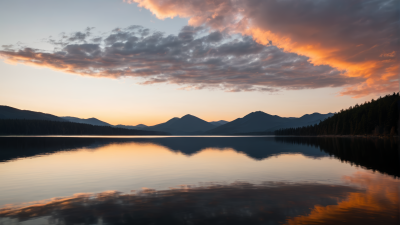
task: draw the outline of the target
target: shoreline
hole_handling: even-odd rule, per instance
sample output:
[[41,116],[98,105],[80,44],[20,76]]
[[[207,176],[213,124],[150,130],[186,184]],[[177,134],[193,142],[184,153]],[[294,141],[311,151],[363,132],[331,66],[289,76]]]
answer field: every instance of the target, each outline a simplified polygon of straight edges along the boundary
[[351,138],[399,138],[400,136],[375,135],[273,135],[277,137],[283,136],[281,137],[334,137]]

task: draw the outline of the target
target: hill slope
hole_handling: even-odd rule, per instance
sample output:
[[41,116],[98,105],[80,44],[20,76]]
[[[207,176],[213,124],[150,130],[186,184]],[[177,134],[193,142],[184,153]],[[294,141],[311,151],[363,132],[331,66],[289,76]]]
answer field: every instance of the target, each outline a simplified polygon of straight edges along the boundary
[[107,126],[97,126],[88,124],[76,123],[65,121],[36,120],[17,119],[0,119],[0,135],[164,135],[168,134],[164,132],[152,131],[137,130],[118,128]]
[[7,106],[0,106],[0,119],[16,119],[37,120],[42,120],[57,121],[61,121],[65,122],[66,120],[56,116],[49,114],[38,112],[26,110],[22,110]]

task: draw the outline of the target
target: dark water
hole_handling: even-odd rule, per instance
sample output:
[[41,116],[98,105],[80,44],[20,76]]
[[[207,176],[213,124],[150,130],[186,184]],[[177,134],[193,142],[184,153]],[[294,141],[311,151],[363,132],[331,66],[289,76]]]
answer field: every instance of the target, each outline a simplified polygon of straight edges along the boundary
[[88,137],[84,138],[60,137],[0,137],[0,224],[204,224],[400,224],[400,169],[398,143],[396,139],[307,138],[293,137],[160,137],[120,138]]

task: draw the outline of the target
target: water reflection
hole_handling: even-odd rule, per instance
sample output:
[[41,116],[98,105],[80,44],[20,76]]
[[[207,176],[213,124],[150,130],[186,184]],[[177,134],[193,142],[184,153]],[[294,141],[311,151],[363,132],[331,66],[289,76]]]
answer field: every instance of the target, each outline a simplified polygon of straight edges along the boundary
[[[0,138],[0,225],[21,224],[208,224],[399,224],[399,159],[398,142],[394,139],[309,138],[289,137],[235,137],[213,138],[209,137],[125,138]],[[187,184],[171,189],[167,188],[181,184]],[[140,189],[144,187],[149,187],[157,189]]]
[[274,137],[247,137],[203,138],[194,137],[176,138],[94,138],[22,138],[23,137],[10,138],[0,137],[0,161],[7,161],[23,157],[28,157],[45,154],[49,154],[60,151],[69,151],[83,148],[96,150],[101,147],[113,144],[133,143],[146,144],[154,144],[165,147],[171,151],[182,153],[189,156],[196,154],[206,149],[212,148],[219,149],[232,149],[238,152],[246,154],[249,157],[256,160],[261,160],[282,154],[294,154],[298,153],[310,158],[318,158],[332,156],[346,162],[376,171],[398,177],[400,176],[400,158],[397,139],[380,139],[346,138]]
[[400,175],[400,151],[397,138],[373,138],[369,139],[363,138],[349,138],[315,137],[275,137],[275,141],[283,143],[291,143],[295,145],[300,145],[312,147],[316,147],[342,161],[358,165],[371,170],[399,177]]
[[330,185],[314,183],[290,183],[268,182],[258,185],[243,182],[226,185],[211,184],[198,187],[183,186],[177,189],[158,191],[150,189],[146,189],[128,194],[124,194],[113,191],[109,191],[96,194],[79,194],[69,197],[52,199],[45,202],[33,204],[26,206],[10,206],[0,209],[0,216],[2,224],[10,224],[27,221],[32,223],[37,222],[44,224],[205,224],[389,224],[398,224],[399,195],[398,191],[399,181],[383,175],[366,172],[360,172],[350,176],[342,178],[351,185]]
[[205,149],[211,148],[222,149],[234,149],[235,151],[243,153],[254,159],[261,160],[273,156],[281,154],[300,153],[306,156],[319,158],[328,155],[315,148],[311,148],[307,146],[288,144],[276,142],[274,138],[252,137],[228,137],[220,138],[206,137],[202,138],[196,137],[157,138],[134,138],[130,139],[126,138],[54,138],[31,138],[27,137],[13,138],[1,138],[0,146],[2,150],[0,153],[0,160],[3,161],[11,160],[16,158],[34,156],[40,154],[51,153],[59,151],[64,151],[82,148],[96,149],[106,145],[115,144],[131,143],[154,144],[165,147],[170,150],[176,152],[180,152],[189,156],[200,152]]

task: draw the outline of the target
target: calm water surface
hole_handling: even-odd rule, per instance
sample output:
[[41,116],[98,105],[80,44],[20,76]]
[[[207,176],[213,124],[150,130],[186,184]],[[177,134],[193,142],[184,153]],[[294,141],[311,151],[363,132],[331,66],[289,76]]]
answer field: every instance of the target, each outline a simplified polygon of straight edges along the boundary
[[126,138],[88,137],[0,137],[0,224],[216,224],[399,224],[400,204],[399,156],[398,141],[394,139],[308,138],[292,137],[132,137]]

